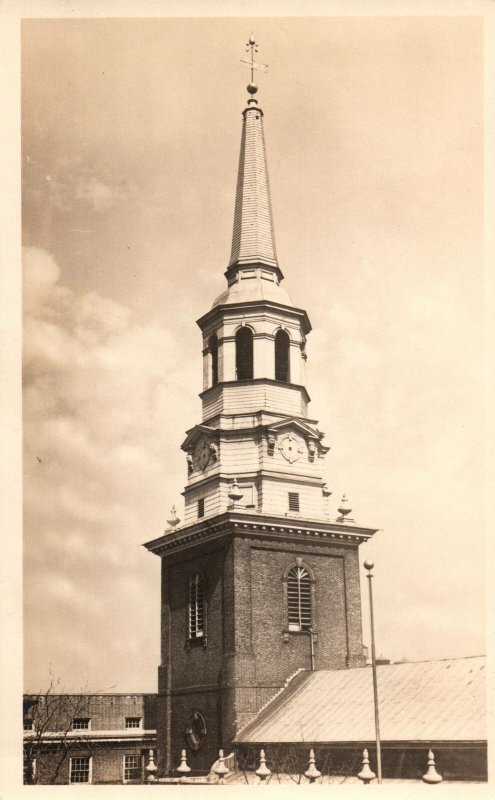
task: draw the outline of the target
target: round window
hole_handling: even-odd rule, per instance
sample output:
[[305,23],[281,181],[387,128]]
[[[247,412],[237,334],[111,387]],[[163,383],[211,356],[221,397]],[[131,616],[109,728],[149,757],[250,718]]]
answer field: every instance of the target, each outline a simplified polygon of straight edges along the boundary
[[188,744],[193,751],[199,750],[202,745],[207,732],[205,721],[200,712],[195,711],[192,716],[189,725],[185,731]]

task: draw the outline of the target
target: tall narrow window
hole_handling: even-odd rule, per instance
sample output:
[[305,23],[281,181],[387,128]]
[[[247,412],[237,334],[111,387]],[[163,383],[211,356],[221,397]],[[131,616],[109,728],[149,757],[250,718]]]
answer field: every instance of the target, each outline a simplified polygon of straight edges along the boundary
[[236,346],[236,376],[237,380],[249,380],[253,378],[253,333],[248,327],[242,327],[237,330],[235,338]]
[[309,630],[311,626],[311,585],[309,573],[304,567],[295,566],[288,572],[287,583],[288,621],[289,631],[302,631]]
[[209,347],[211,358],[211,385],[214,386],[218,383],[218,338],[215,333],[210,336],[209,341]]
[[204,590],[202,577],[198,574],[194,574],[190,579],[189,588],[189,639],[196,639],[204,637]]
[[283,382],[289,382],[290,380],[289,352],[290,348],[290,338],[286,331],[281,329],[277,331],[275,338],[275,380]]
[[199,500],[198,498],[197,512],[198,518],[200,518],[204,517],[205,513],[205,500],[204,498],[200,498]]

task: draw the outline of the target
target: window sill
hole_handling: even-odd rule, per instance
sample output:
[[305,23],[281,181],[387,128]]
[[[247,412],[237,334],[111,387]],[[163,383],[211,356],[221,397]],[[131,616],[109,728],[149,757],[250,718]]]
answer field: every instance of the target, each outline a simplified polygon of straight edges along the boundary
[[207,636],[200,637],[188,638],[185,643],[185,649],[188,650],[202,647],[206,649],[207,643]]
[[[284,629],[282,633],[284,642],[288,643],[291,636],[310,636],[312,631],[306,630],[292,630]],[[313,639],[313,643],[316,644],[318,640],[318,634],[314,629],[312,632]]]

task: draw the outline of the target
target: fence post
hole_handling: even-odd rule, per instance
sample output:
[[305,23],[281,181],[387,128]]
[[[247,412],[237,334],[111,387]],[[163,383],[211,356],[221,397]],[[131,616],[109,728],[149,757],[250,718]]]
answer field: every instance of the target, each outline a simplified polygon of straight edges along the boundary
[[180,765],[179,765],[176,770],[182,778],[183,777],[192,770],[188,765],[186,758],[186,750],[182,748],[181,755],[181,761]]
[[155,782],[156,778],[157,767],[154,761],[153,752],[152,748],[149,751],[148,763],[145,768],[147,774],[146,778],[149,783]]
[[435,767],[435,763],[433,751],[429,749],[428,756],[427,767],[427,771],[422,777],[423,782],[430,784],[439,784],[442,780],[442,776],[438,774]]
[[311,784],[315,782],[317,778],[321,777],[321,772],[316,769],[315,762],[315,758],[314,751],[315,750],[311,749],[309,755],[309,764],[308,768],[304,774],[309,780]]
[[372,780],[377,776],[372,772],[369,765],[370,763],[367,749],[363,750],[362,770],[358,773],[357,777],[362,781],[364,785],[370,784]]
[[227,774],[229,774],[229,770],[225,764],[224,752],[221,748],[219,751],[219,757],[218,761],[216,765],[213,769],[214,773],[218,776],[218,784],[224,784],[224,779]]
[[260,778],[260,783],[265,783],[267,779],[271,772],[266,765],[265,752],[262,748],[260,754],[260,764],[255,774]]

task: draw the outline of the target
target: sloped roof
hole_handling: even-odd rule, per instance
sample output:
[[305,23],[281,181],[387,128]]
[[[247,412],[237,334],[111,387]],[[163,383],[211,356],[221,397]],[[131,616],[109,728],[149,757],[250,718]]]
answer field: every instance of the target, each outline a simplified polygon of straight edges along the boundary
[[[480,741],[486,739],[485,658],[481,656],[446,660],[403,663],[377,666],[377,673],[381,738],[383,742],[403,741]],[[237,742],[255,743],[286,742],[328,743],[333,742],[371,742],[375,739],[372,673],[370,667],[302,672],[247,726],[236,737]]]

